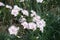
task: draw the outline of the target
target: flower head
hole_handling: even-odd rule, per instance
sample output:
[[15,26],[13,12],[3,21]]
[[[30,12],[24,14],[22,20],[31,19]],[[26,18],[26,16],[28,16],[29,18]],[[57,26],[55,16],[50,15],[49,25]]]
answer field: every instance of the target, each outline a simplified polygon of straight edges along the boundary
[[15,4],[13,9],[19,11],[23,10],[23,9],[19,7],[16,5]]
[[32,22],[30,22],[28,28],[29,29],[36,30],[36,24]]
[[8,30],[10,34],[18,35],[17,34],[17,33],[19,29],[19,27],[17,27],[13,25],[11,27],[10,26]]
[[0,6],[5,6],[5,4],[1,2],[0,1]]
[[17,16],[19,14],[18,10],[12,9],[12,10],[11,14],[15,16]]
[[23,15],[29,16],[29,14],[27,10],[22,10]]
[[40,16],[36,15],[37,16],[33,17],[33,22],[39,21],[41,18]]
[[43,29],[46,25],[45,21],[43,19],[41,20],[36,22],[38,29],[39,27],[42,32],[43,32]]
[[26,22],[22,22],[21,25],[23,25],[24,29],[27,29],[28,27],[28,23]]
[[36,12],[33,10],[31,10],[31,14],[32,12],[31,17],[32,17],[36,15]]

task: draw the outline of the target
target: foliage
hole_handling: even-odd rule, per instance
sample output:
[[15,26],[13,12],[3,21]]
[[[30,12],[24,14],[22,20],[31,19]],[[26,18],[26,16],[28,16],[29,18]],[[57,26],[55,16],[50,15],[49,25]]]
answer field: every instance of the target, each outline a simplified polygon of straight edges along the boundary
[[[8,9],[8,8],[5,8],[5,7],[0,7],[0,30],[1,32],[0,32],[0,40],[60,40],[60,0],[44,0],[42,3],[37,3],[36,0],[29,0],[24,2],[21,2],[20,4],[19,0],[13,0],[12,1],[10,0],[8,1],[9,0],[5,1],[5,0],[1,0],[1,2],[5,3],[5,4],[11,5],[13,7],[14,5],[18,5],[19,7],[22,7],[23,9],[27,9],[30,12],[30,10],[33,10],[36,11],[39,16],[41,16],[46,21],[46,27],[44,27],[44,32],[43,33],[41,31],[39,31],[38,27],[37,30],[34,31],[26,29],[25,30],[21,27],[20,23],[18,22],[19,16],[21,16],[21,15],[19,15],[16,18],[14,16],[10,14],[10,12],[11,10]],[[8,32],[7,28],[10,26],[10,25],[15,24],[16,26],[20,26],[20,29],[19,32],[17,36],[11,35]],[[17,37],[20,36],[20,38]],[[37,37],[39,37],[38,39]],[[30,19],[28,20],[29,21]],[[9,1],[10,1],[10,2]]]

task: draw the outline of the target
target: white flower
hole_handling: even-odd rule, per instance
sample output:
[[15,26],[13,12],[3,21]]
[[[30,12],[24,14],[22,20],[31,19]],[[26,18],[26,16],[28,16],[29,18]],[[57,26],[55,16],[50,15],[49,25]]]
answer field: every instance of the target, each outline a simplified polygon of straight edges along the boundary
[[24,29],[27,29],[28,27],[28,23],[26,22],[22,22],[21,25],[23,25]]
[[20,28],[13,25],[11,27],[10,26],[8,30],[10,34],[18,35],[17,34],[19,29]]
[[45,21],[43,19],[41,20],[36,22],[38,29],[39,27],[42,32],[43,32],[43,29],[46,25]]
[[14,9],[13,7],[11,14],[15,16],[16,16],[20,13],[18,12],[24,9],[20,8],[16,5],[14,5]]
[[32,17],[36,15],[36,12],[33,10],[31,10],[31,14],[32,12],[31,17]]
[[26,0],[20,0],[20,2],[24,2]]
[[17,10],[18,11],[24,10],[16,5],[15,4],[13,9]]
[[36,30],[36,24],[32,22],[30,22],[28,28],[28,29],[32,29],[33,31]]
[[38,22],[41,27],[45,27],[46,24],[44,20],[43,19],[39,21]]
[[12,6],[8,5],[6,5],[6,8],[12,9]]
[[17,16],[19,14],[18,10],[12,9],[12,10],[11,14],[15,16]]
[[23,15],[29,16],[29,14],[27,10],[22,10]]
[[26,19],[25,18],[21,18],[20,17],[19,22],[23,23],[21,22],[26,22]]
[[0,6],[5,6],[5,4],[1,2],[0,1]]
[[36,15],[37,16],[33,17],[33,22],[39,21],[41,18],[40,16]]
[[22,22],[21,25],[23,25],[24,29],[30,29],[34,31],[35,29],[36,31],[36,24],[32,22],[28,23],[26,22]]
[[41,19],[41,17],[37,15],[34,17],[37,19]]
[[44,1],[42,0],[35,0],[39,3],[42,3]]

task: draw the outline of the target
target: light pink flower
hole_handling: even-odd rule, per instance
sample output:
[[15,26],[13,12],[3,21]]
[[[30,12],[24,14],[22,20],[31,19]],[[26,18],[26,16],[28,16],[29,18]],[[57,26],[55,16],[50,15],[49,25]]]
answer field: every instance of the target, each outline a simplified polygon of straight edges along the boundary
[[23,10],[23,9],[19,7],[16,5],[15,4],[13,9],[19,11]]
[[43,19],[41,20],[36,22],[38,29],[39,27],[42,32],[43,32],[43,29],[46,25],[45,21]]
[[13,9],[11,13],[12,15],[17,16],[19,13],[17,10]]
[[31,14],[32,12],[31,17],[32,17],[36,15],[36,12],[33,10],[31,10]]
[[22,22],[21,25],[23,25],[24,29],[27,29],[28,27],[28,23],[26,22]]
[[19,27],[17,27],[13,25],[11,27],[10,26],[8,30],[10,34],[18,35],[17,34],[17,33],[19,29]]
[[23,15],[29,16],[29,14],[27,10],[22,10]]
[[36,24],[32,22],[30,22],[28,28],[28,29],[32,29],[33,31],[36,30]]
[[5,4],[1,2],[0,1],[0,6],[5,6]]
[[36,15],[37,16],[33,17],[33,22],[39,21],[41,18],[40,16]]

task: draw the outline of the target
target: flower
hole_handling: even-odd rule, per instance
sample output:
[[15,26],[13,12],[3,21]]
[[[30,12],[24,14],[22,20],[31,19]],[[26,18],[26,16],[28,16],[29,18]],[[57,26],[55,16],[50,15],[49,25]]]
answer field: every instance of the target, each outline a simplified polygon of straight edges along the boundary
[[36,15],[37,16],[33,17],[33,22],[39,21],[41,18],[40,16]]
[[19,14],[18,10],[12,9],[12,10],[11,14],[15,16],[17,16]]
[[36,15],[36,12],[33,10],[31,10],[31,14],[32,12],[31,17],[32,17]]
[[30,22],[28,28],[28,29],[32,29],[33,31],[36,30],[36,24],[32,22]]
[[5,6],[5,4],[1,2],[0,1],[0,6]]
[[12,9],[13,8],[9,5],[6,5],[6,8]]
[[39,27],[42,32],[43,32],[43,29],[46,25],[45,21],[43,19],[41,20],[36,22],[38,29]]
[[42,0],[35,0],[39,3],[42,3],[44,1]]
[[24,29],[27,29],[28,27],[28,23],[26,22],[22,22],[21,25],[23,25]]
[[39,25],[41,26],[39,27],[45,27],[45,25],[46,25],[44,20],[43,19],[42,20],[35,22]]
[[18,11],[24,10],[16,5],[15,4],[13,9],[17,10]]
[[23,25],[24,29],[32,29],[33,31],[36,30],[36,24],[32,22],[28,23],[26,22],[22,22],[21,25]]
[[15,16],[16,16],[20,13],[18,12],[24,9],[20,8],[16,5],[14,5],[14,9],[13,7],[11,14]]
[[8,30],[10,34],[18,35],[17,34],[17,33],[19,29],[20,28],[13,25],[11,26],[10,26]]
[[29,14],[27,10],[22,10],[23,15],[29,16]]

